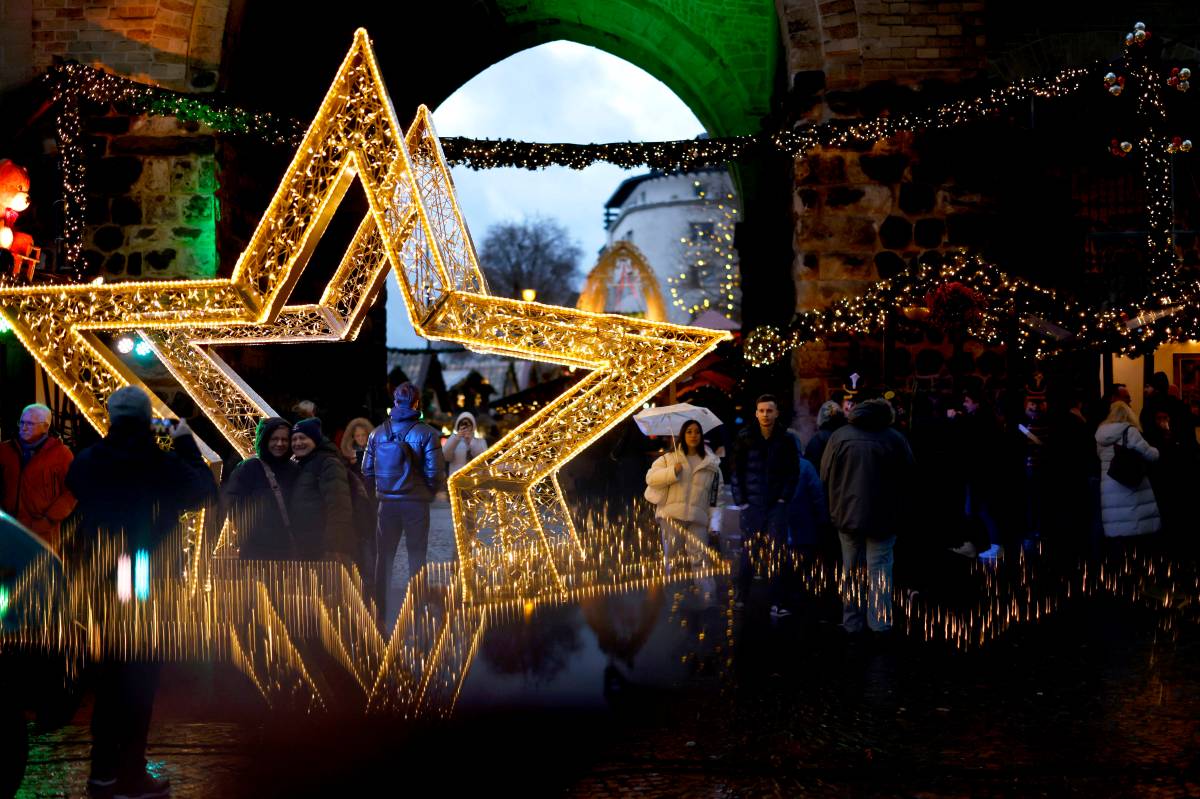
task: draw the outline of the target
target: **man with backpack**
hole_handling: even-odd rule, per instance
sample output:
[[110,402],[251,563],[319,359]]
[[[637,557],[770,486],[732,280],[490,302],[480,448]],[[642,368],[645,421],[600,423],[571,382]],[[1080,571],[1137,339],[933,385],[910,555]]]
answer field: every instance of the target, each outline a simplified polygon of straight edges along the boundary
[[402,536],[406,538],[410,580],[425,565],[430,521],[430,505],[445,480],[446,469],[437,431],[420,421],[420,389],[408,381],[394,390],[394,406],[388,419],[373,431],[368,442],[362,465],[363,477],[374,486],[378,507],[376,539],[375,598],[381,617],[389,627],[396,614],[387,612],[387,601],[396,551]]

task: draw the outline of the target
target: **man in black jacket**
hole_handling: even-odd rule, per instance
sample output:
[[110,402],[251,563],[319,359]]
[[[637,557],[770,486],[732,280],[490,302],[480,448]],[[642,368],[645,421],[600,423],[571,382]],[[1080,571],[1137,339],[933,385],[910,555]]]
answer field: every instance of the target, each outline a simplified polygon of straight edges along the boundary
[[[799,474],[798,453],[793,439],[779,422],[778,402],[774,395],[764,394],[756,400],[756,424],[747,426],[740,431],[735,445],[732,490],[736,504],[741,506],[740,523],[743,539],[739,602],[744,602],[752,577],[749,555],[745,542],[758,533],[768,536],[782,549],[786,549],[788,536],[787,517],[788,501],[795,495]],[[772,592],[778,614],[778,595],[773,588]]]
[[[83,547],[105,536],[124,535],[128,552],[153,551],[178,524],[181,513],[198,508],[215,496],[215,482],[185,421],[172,428],[173,453],[159,448],[151,429],[151,400],[144,390],[131,386],[116,390],[108,401],[109,431],[104,439],[80,452],[72,462],[64,482],[78,500],[79,526],[76,539]],[[105,663],[98,669],[91,727],[93,738],[90,792],[97,795],[165,796],[170,792],[167,781],[154,778],[146,772],[145,749],[160,668],[157,663]]]
[[374,486],[379,505],[376,539],[375,597],[378,611],[389,627],[396,614],[388,614],[386,605],[396,551],[402,536],[406,538],[410,580],[426,563],[431,503],[445,480],[446,469],[437,431],[420,421],[420,391],[413,383],[404,383],[394,390],[394,406],[387,421],[372,432],[363,458],[362,471],[364,478]]
[[865,621],[874,632],[886,632],[892,627],[892,603],[893,551],[897,533],[903,527],[908,516],[914,458],[907,440],[893,428],[894,411],[886,399],[878,398],[859,402],[849,414],[849,424],[834,432],[822,457],[821,476],[828,493],[831,518],[838,531],[842,546],[844,599],[843,628],[850,633],[862,632]]

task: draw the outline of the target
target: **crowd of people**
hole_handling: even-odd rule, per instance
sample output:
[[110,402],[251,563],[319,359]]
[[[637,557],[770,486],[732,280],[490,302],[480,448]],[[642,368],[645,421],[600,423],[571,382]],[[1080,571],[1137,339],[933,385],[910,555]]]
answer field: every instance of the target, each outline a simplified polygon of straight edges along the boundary
[[[1039,386],[1028,389],[1020,413],[1004,413],[987,392],[971,388],[952,396],[930,396],[901,415],[888,397],[856,390],[820,406],[815,434],[803,441],[781,421],[779,401],[769,393],[756,399],[754,420],[738,432],[727,456],[723,445],[710,446],[698,421],[688,420],[646,473],[645,486],[669,546],[672,526],[702,537],[715,527],[727,474],[743,541],[758,537],[777,551],[840,557],[842,584],[863,586],[843,594],[842,627],[850,634],[891,629],[894,551],[898,540],[912,534],[960,556],[996,561],[1036,547],[1065,558],[1094,555],[1106,540],[1150,542],[1187,531],[1190,514],[1186,497],[1200,462],[1196,417],[1161,372],[1149,382],[1140,415],[1126,387],[1117,384],[1092,407],[1073,394],[1049,406]],[[379,426],[359,417],[346,424],[337,443],[327,435],[310,402],[292,421],[276,417],[259,422],[254,455],[238,464],[219,487],[185,421],[168,428],[173,447],[160,447],[147,394],[135,386],[118,390],[108,399],[109,431],[101,441],[75,454],[52,433],[54,415],[46,405],[29,405],[21,414],[17,436],[0,443],[0,499],[3,510],[57,551],[63,547],[62,529],[74,513],[79,543],[98,540],[110,531],[122,530],[130,548],[153,549],[177,523],[180,512],[214,502],[239,531],[238,557],[249,560],[325,560],[357,565],[384,628],[396,614],[387,606],[397,548],[404,538],[411,575],[426,563],[431,504],[445,488],[445,480],[487,449],[471,413],[461,413],[444,443],[440,432],[422,421],[420,388],[405,382],[394,390],[391,412]],[[91,786],[100,792],[121,784],[150,797],[167,789],[145,770],[145,739],[158,678],[157,665],[111,663],[97,670]],[[786,581],[774,576],[767,586],[770,613],[778,619],[790,615]],[[754,578],[749,546],[741,546],[736,602],[744,607]]]
[[[1148,384],[1141,414],[1135,414],[1127,387],[1117,384],[1093,404],[1070,392],[1050,405],[1040,380],[1027,388],[1019,412],[1005,414],[995,396],[979,388],[921,398],[901,417],[891,397],[852,390],[818,408],[816,432],[804,442],[781,423],[778,399],[768,394],[757,398],[754,420],[738,432],[728,466],[743,542],[757,537],[775,550],[840,559],[844,585],[861,586],[844,595],[842,627],[849,633],[891,629],[894,550],[898,537],[920,540],[915,551],[939,550],[993,564],[1037,549],[1051,561],[1067,565],[1134,542],[1146,549],[1172,541],[1187,547],[1188,517],[1186,493],[1200,469],[1197,418],[1160,372]],[[698,423],[689,420],[680,431],[672,450],[656,460],[645,478],[659,520],[677,522],[697,532],[716,512],[722,464],[703,443]],[[790,616],[786,581],[777,569],[767,588],[771,616]],[[754,577],[749,546],[743,546],[737,582],[738,605],[743,607]]]

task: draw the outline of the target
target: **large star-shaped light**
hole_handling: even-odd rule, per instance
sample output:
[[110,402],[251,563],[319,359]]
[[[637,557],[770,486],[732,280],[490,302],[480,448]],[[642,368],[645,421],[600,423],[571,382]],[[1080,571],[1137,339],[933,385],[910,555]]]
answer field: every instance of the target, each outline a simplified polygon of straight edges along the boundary
[[[587,565],[555,475],[565,463],[710,352],[726,333],[490,296],[454,195],[452,182],[426,108],[422,107],[407,134],[401,132],[365,30],[360,30],[261,221],[229,279],[0,289],[0,311],[42,366],[100,432],[106,429],[105,401],[115,388],[140,382],[99,339],[96,332],[139,329],[195,401],[240,452],[249,454],[255,423],[274,412],[212,352],[211,345],[353,339],[390,266],[395,268],[414,329],[427,338],[461,343],[475,350],[569,365],[591,373],[451,478],[450,489],[464,591],[470,602],[563,593],[576,586]],[[288,306],[286,301],[346,191],[357,177],[371,206],[339,268],[316,305]],[[156,398],[155,413],[168,418],[173,414]]]

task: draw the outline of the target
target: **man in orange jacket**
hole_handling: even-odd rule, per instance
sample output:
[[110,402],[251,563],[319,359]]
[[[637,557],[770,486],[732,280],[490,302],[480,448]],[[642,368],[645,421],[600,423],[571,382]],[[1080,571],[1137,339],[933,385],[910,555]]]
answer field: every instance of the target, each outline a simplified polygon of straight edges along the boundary
[[43,404],[26,406],[21,415],[17,438],[0,443],[0,478],[3,482],[3,510],[46,541],[55,551],[60,547],[60,524],[74,510],[76,499],[65,485],[65,478],[73,457],[71,451],[58,439],[49,434],[52,416],[51,410]]

